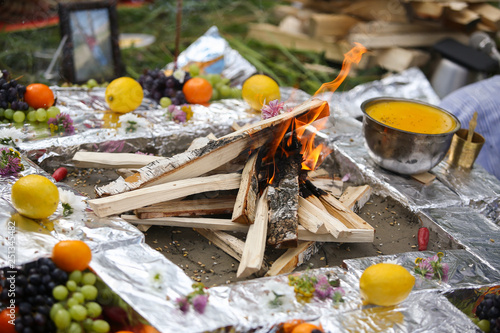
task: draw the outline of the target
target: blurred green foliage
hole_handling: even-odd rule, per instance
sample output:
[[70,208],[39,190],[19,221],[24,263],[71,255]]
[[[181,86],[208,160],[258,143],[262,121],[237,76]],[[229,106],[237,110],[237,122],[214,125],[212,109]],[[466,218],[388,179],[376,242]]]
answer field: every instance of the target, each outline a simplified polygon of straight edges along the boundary
[[[323,82],[328,82],[334,79],[333,75],[307,69],[304,64],[318,64],[339,67],[340,64],[329,64],[322,54],[289,50],[279,46],[264,45],[255,40],[247,40],[248,23],[259,22],[278,23],[271,8],[279,4],[290,4],[286,1],[256,0],[183,0],[182,12],[181,36],[179,48],[181,52],[212,26],[217,26],[221,34],[239,53],[253,64],[259,71],[275,78],[281,86],[293,86],[312,94],[318,89]],[[146,47],[121,49],[121,56],[127,75],[136,78],[146,69],[162,68],[174,60],[177,1],[158,0],[140,7],[118,7],[119,33],[137,33],[154,35],[156,39],[155,43]],[[0,32],[0,68],[9,70],[16,77],[23,76],[21,82],[27,84],[34,82],[48,83],[41,74],[48,66],[51,57],[60,42],[60,33],[58,25],[37,29],[14,32]],[[381,71],[377,69],[372,69],[354,78],[349,77],[340,89],[347,90],[358,84],[379,78]]]

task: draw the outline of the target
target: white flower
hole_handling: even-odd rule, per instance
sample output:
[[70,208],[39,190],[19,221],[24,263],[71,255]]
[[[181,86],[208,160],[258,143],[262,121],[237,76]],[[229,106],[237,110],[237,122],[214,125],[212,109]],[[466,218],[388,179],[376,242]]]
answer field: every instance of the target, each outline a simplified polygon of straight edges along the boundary
[[186,73],[185,71],[181,69],[174,70],[173,77],[178,80],[181,84],[184,83],[184,78],[185,80]]
[[270,280],[264,284],[263,297],[263,303],[267,304],[268,308],[273,309],[280,311],[288,311],[294,309],[294,302],[296,301],[294,288],[286,282],[279,282],[274,280]]
[[0,129],[0,144],[10,146],[15,145],[21,142],[24,137],[24,135],[21,130],[11,127],[7,128]]
[[157,290],[158,291],[162,290],[165,288],[166,282],[165,271],[159,266],[155,266],[149,271],[150,283],[153,289]]
[[145,129],[148,125],[148,121],[145,119],[137,116],[137,115],[131,113],[127,113],[119,117],[119,120],[120,126],[118,130],[120,134],[124,135],[128,133],[134,133]]
[[71,216],[75,219],[80,219],[83,215],[86,208],[86,204],[84,201],[83,197],[75,195],[73,192],[65,190],[59,189],[59,194],[60,200],[63,210],[63,216],[66,217]]

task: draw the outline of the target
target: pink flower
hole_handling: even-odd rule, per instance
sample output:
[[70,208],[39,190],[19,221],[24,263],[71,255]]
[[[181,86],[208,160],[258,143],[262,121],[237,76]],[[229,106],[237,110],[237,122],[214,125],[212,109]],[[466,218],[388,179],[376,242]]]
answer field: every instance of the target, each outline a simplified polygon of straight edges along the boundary
[[189,310],[189,303],[187,297],[180,297],[182,298],[177,298],[176,301],[177,305],[182,312],[185,313]]
[[6,176],[10,175],[15,176],[21,171],[24,170],[24,165],[21,163],[20,154],[12,148],[0,148],[0,176]]
[[195,311],[201,314],[203,314],[205,310],[208,300],[208,295],[206,294],[202,294],[200,295],[196,295],[192,300],[192,304]]
[[315,296],[322,300],[324,300],[332,297],[334,291],[333,287],[329,284],[328,278],[325,276],[321,276],[315,286]]
[[276,116],[279,115],[284,106],[284,102],[279,103],[279,100],[272,100],[274,101],[270,101],[268,105],[264,105],[262,108],[262,118],[263,120],[271,118]]

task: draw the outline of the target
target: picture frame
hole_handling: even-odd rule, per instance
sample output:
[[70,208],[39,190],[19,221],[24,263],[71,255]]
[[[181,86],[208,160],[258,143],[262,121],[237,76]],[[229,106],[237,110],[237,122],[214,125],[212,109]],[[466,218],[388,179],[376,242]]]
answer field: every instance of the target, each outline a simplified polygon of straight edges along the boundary
[[61,38],[65,41],[62,49],[61,74],[65,81],[77,84],[85,83],[90,79],[94,79],[100,82],[110,81],[118,77],[122,76],[123,70],[119,45],[119,34],[117,20],[116,1],[113,0],[59,3],[58,9],[59,13]]

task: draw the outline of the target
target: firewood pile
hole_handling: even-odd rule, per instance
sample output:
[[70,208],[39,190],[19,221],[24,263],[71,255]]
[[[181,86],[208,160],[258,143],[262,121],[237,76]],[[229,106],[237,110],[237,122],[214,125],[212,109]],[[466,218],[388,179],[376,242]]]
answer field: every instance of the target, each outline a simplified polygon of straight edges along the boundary
[[430,0],[426,1],[416,0],[357,0],[353,1],[337,0],[301,0],[292,2],[290,6],[281,5],[275,7],[275,16],[281,20],[278,26],[262,23],[250,24],[248,37],[273,45],[280,44],[287,48],[324,53],[326,59],[338,62],[343,61],[343,54],[357,41],[372,51],[364,57],[358,68],[365,68],[377,65],[392,71],[398,72],[414,66],[423,66],[431,60],[430,47],[446,38],[452,38],[467,45],[469,34],[475,31],[483,31],[494,35],[500,27],[500,9],[484,1],[473,0],[459,1]]
[[[145,155],[125,154],[134,156],[129,163],[125,162],[128,157],[121,154],[109,154],[78,152],[73,159],[76,165],[92,167],[138,168],[125,177],[95,188],[97,198],[88,201],[90,207],[99,218],[119,214],[123,219],[137,225],[157,225],[193,228],[223,250],[241,262],[236,277],[243,278],[255,274],[275,275],[290,272],[316,252],[322,242],[373,242],[375,229],[354,212],[369,199],[371,192],[370,186],[350,187],[342,193],[342,180],[333,179],[324,171],[314,169],[329,152],[323,145],[314,146],[314,136],[318,129],[311,128],[330,116],[327,102],[312,99],[295,107],[289,112],[238,129],[219,139],[213,137],[199,138],[184,152],[168,158],[157,158],[151,161],[152,156],[145,156],[142,168],[139,159]],[[287,249],[282,256],[269,265],[265,256],[266,248]],[[226,231],[246,232],[245,242]]]

